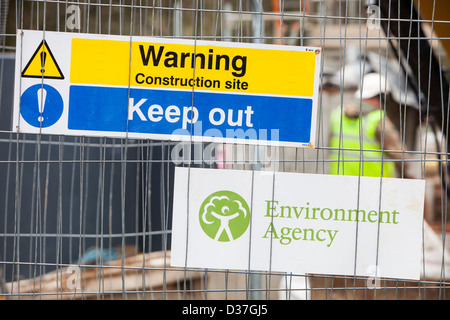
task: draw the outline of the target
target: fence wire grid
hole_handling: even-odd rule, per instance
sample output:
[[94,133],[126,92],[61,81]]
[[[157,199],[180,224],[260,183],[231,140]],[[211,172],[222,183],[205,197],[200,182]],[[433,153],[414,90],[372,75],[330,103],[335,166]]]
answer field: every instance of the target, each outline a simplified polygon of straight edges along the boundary
[[[387,1],[339,0],[77,0],[0,0],[0,297],[5,300],[26,299],[91,299],[96,300],[121,299],[213,300],[217,299],[276,300],[410,300],[443,300],[449,298],[448,199],[448,165],[447,161],[449,92],[448,75],[450,42],[449,3],[445,0],[391,0]],[[17,133],[11,128],[14,91],[14,72],[17,30],[38,30],[77,33],[138,36],[318,47],[322,48],[317,124],[317,140],[315,148],[278,147],[270,150],[235,143],[219,145],[213,158],[185,158],[182,163],[175,163],[170,155],[176,143],[167,141]],[[219,169],[260,170],[303,173],[328,174],[332,152],[343,152],[343,148],[330,146],[330,117],[332,110],[351,101],[365,74],[379,71],[384,78],[395,77],[390,98],[382,102],[400,136],[400,147],[392,161],[399,169],[396,177],[426,179],[423,235],[422,266],[420,281],[377,278],[375,288],[368,286],[368,277],[184,268],[170,267],[174,167],[179,166]],[[192,150],[203,149],[208,145],[191,143]]]

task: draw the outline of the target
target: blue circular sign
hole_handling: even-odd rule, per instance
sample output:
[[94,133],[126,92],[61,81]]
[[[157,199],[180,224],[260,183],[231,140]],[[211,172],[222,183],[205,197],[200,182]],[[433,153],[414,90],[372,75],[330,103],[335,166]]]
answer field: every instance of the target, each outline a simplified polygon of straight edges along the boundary
[[32,126],[40,128],[45,128],[53,125],[59,120],[63,112],[64,105],[63,100],[59,92],[51,86],[46,84],[37,84],[26,89],[21,98],[20,111],[23,118],[26,122]]

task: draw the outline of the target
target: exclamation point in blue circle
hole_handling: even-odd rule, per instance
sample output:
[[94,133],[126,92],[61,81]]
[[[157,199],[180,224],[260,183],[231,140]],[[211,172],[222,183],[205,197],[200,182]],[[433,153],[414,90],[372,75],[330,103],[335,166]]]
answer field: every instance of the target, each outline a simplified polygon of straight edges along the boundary
[[63,112],[64,105],[62,97],[56,89],[49,85],[45,84],[37,84],[28,88],[22,95],[21,100],[20,111],[23,118],[26,122],[32,126],[40,128],[45,128],[53,125],[59,120]]

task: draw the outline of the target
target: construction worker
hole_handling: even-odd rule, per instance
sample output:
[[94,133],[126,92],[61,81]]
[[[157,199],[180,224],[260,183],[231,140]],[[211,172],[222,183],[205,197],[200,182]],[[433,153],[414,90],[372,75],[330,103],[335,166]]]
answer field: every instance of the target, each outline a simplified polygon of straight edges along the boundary
[[363,86],[355,92],[356,103],[339,107],[332,111],[330,122],[330,159],[329,174],[382,177],[396,177],[396,168],[401,172],[401,161],[394,162],[389,159],[401,160],[401,153],[391,151],[401,151],[401,144],[399,134],[393,124],[385,114],[384,110],[384,99],[389,93],[385,78],[376,73],[368,73],[363,80]]

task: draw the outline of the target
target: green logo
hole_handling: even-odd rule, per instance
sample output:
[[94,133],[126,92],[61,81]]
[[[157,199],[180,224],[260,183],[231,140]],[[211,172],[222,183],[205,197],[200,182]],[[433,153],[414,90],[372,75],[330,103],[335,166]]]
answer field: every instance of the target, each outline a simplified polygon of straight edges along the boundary
[[229,191],[219,191],[210,195],[205,199],[200,208],[199,215],[200,224],[204,232],[211,238],[217,241],[228,242],[236,239],[243,235],[250,223],[250,210],[246,202],[239,194]]

